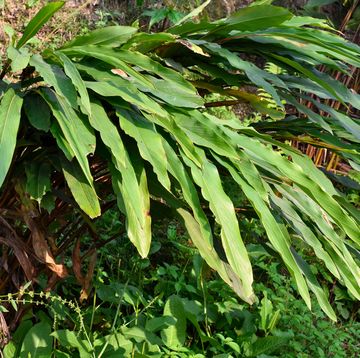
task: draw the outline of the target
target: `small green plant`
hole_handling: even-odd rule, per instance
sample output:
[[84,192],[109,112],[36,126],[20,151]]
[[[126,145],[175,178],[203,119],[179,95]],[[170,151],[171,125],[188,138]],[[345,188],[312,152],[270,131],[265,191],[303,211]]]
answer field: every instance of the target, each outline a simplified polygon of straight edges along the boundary
[[[95,289],[93,295],[86,305],[78,305],[71,299],[64,300],[54,293],[35,293],[24,290],[19,294],[3,298],[1,302],[11,310],[17,307],[10,303],[13,299],[20,306],[22,299],[33,304],[31,314],[27,314],[13,335],[13,339],[4,349],[5,358],[21,357],[38,349],[56,357],[126,357],[133,356],[160,357],[207,357],[211,355],[238,357],[260,357],[265,354],[274,357],[341,357],[356,356],[359,342],[359,324],[356,317],[349,317],[335,324],[326,317],[318,305],[314,305],[313,313],[309,312],[304,302],[298,299],[294,283],[286,273],[281,273],[283,267],[259,245],[249,246],[250,254],[255,263],[256,284],[254,289],[262,298],[252,307],[240,301],[227,285],[215,276],[198,254],[189,251],[184,238],[176,237],[176,241],[183,245],[172,251],[175,257],[167,258],[168,264],[159,264],[156,249],[146,260],[150,263],[144,267],[144,261],[134,256],[129,259],[127,246],[111,250],[114,254],[105,260],[108,248],[104,247],[98,251],[101,257],[94,282]],[[118,271],[110,269],[122,258],[128,258]],[[180,254],[189,263],[184,266],[175,264]],[[58,291],[69,292],[64,289],[75,292],[70,281]],[[156,234],[167,231],[166,224]],[[109,217],[104,219],[104,225],[110,222]],[[353,303],[349,297],[344,302]]]
[[168,27],[176,23],[185,15],[180,12],[172,8],[164,7],[164,8],[145,10],[142,15],[143,16],[148,17],[150,18],[148,28],[151,29],[153,25],[157,24],[162,23],[161,28],[159,29],[163,30]]

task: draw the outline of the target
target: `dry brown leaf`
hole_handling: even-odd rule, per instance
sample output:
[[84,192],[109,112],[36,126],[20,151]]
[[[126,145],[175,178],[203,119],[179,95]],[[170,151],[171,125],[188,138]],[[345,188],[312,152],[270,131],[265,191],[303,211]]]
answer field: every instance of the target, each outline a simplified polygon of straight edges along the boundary
[[78,238],[75,244],[72,255],[73,267],[73,271],[76,278],[78,282],[82,287],[80,295],[80,302],[82,302],[88,298],[91,290],[91,282],[95,268],[96,262],[97,254],[96,250],[93,251],[90,257],[86,275],[83,277],[81,270],[81,264],[82,264],[80,248],[80,241]]
[[72,253],[72,257],[73,271],[76,278],[79,284],[83,286],[85,280],[81,272],[81,265],[80,246],[80,241],[81,240],[77,239]]
[[31,232],[33,250],[34,250],[35,254],[39,261],[46,264],[49,269],[55,273],[61,278],[65,278],[68,274],[66,268],[63,264],[57,264],[52,254],[45,238],[45,234],[39,227],[35,221],[29,216],[25,214],[24,217],[25,221]]
[[0,348],[2,348],[9,342],[10,338],[10,334],[8,326],[6,321],[2,312],[0,312]]
[[35,276],[35,269],[26,251],[26,245],[16,236],[10,235],[6,238],[0,236],[0,243],[4,244],[12,249],[28,280],[30,281],[34,280]]
[[97,253],[94,249],[94,251],[90,257],[89,262],[87,273],[85,277],[83,285],[80,296],[80,302],[82,302],[88,298],[91,290],[92,286],[91,284],[96,264],[97,254]]

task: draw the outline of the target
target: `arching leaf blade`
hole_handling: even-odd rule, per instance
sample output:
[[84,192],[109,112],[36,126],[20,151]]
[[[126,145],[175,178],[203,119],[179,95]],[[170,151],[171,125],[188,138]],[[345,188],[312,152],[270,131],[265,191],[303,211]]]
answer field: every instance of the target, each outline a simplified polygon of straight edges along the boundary
[[75,200],[81,209],[91,218],[98,217],[101,213],[100,205],[94,186],[88,182],[85,176],[78,163],[72,161],[70,162],[65,159],[61,161],[62,170],[64,174],[66,181]]
[[16,145],[16,139],[20,121],[23,99],[16,94],[14,90],[11,88],[5,92],[0,104],[0,159],[0,187],[1,187],[8,171],[12,160]]
[[40,29],[65,3],[64,1],[59,1],[57,2],[51,2],[46,5],[42,8],[40,10],[35,16],[29,23],[25,29],[23,35],[18,42],[16,46],[17,50],[18,49],[25,45]]
[[93,102],[91,105],[92,114],[89,119],[92,127],[98,131],[104,144],[109,148],[112,156],[112,172],[112,182],[114,190],[118,198],[119,209],[126,215],[127,231],[130,240],[135,246],[142,257],[146,257],[150,249],[151,239],[151,230],[150,199],[145,170],[142,164],[139,160],[131,160],[118,131],[115,125],[111,122],[104,109],[99,103]]
[[233,167],[233,166],[218,156],[214,155],[217,160],[227,169],[233,178],[239,185],[248,199],[250,201],[258,215],[266,231],[268,237],[275,249],[280,255],[295,278],[299,291],[308,307],[311,308],[311,301],[306,283],[298,266],[290,250],[290,240],[289,235],[282,222],[277,222],[270,209],[259,195],[238,173]]
[[104,28],[96,29],[85,35],[76,37],[75,39],[65,44],[63,48],[78,46],[91,45],[98,45],[114,47],[118,46],[128,41],[138,30],[137,28],[128,26],[118,26],[108,26]]
[[165,151],[163,145],[163,138],[156,130],[155,126],[143,117],[136,113],[118,109],[116,113],[119,118],[120,125],[125,132],[127,134],[136,140],[141,156],[146,160],[150,162],[160,182],[166,189],[170,190],[171,185],[167,170],[167,160]]
[[75,155],[86,178],[89,184],[92,185],[93,179],[91,174],[87,157],[88,154],[94,151],[95,147],[93,134],[87,129],[73,110],[66,100],[58,95],[50,89],[42,89],[41,94],[51,108],[53,114],[57,121],[68,146],[70,147],[71,151],[70,153]]
[[50,64],[45,61],[40,55],[36,54],[31,57],[30,61],[30,65],[35,67],[35,68],[43,78],[45,82],[49,85],[54,87],[55,91],[63,97],[72,107],[76,109],[78,107],[77,102],[77,96],[75,88],[71,80],[67,77],[63,71],[59,66]]
[[86,87],[84,83],[78,70],[73,62],[64,54],[59,51],[55,53],[60,59],[63,63],[65,72],[68,77],[72,80],[72,82],[78,91],[79,95],[80,95],[81,103],[87,115],[91,115],[91,111],[89,95]]
[[201,188],[203,197],[209,202],[210,209],[214,214],[216,220],[221,227],[221,241],[228,261],[231,267],[241,280],[243,288],[243,296],[247,302],[252,303],[254,299],[254,294],[252,288],[253,277],[252,270],[247,251],[241,237],[235,210],[232,202],[223,189],[220,176],[215,165],[210,162],[203,155],[203,161],[201,169],[197,166],[183,154],[184,162],[190,167],[193,179]]

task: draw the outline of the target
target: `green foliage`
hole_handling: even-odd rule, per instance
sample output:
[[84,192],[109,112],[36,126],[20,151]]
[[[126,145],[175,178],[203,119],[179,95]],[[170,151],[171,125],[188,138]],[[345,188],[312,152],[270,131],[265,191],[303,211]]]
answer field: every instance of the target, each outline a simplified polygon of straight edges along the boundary
[[18,49],[25,45],[40,29],[53,15],[57,11],[64,5],[64,2],[53,2],[48,4],[41,9],[34,18],[30,21],[25,30],[22,37],[19,40],[16,46],[17,50]]
[[[254,259],[256,277],[265,282],[255,284],[255,291],[262,294],[262,300],[252,307],[239,301],[225,283],[215,277],[201,258],[186,243],[186,238],[171,234],[174,223],[168,226],[169,239],[154,240],[149,258],[141,259],[136,256],[131,257],[115,270],[110,268],[120,259],[129,258],[129,245],[115,245],[100,249],[101,257],[94,285],[94,297],[82,309],[69,299],[65,300],[53,293],[21,292],[22,299],[12,296],[16,302],[26,301],[36,303],[31,314],[26,316],[14,334],[14,339],[4,349],[4,357],[22,357],[22,352],[29,353],[41,348],[37,339],[50,341],[46,345],[48,352],[60,357],[127,357],[132,355],[151,357],[203,357],[221,355],[229,357],[260,357],[265,354],[275,357],[296,357],[331,356],[342,357],[355,356],[358,349],[359,333],[358,313],[352,307],[354,302],[348,297],[337,296],[352,312],[353,318],[335,324],[327,318],[316,303],[313,313],[309,312],[304,302],[298,299],[294,283],[287,274],[282,274],[283,267],[259,245],[249,245],[250,256]],[[163,244],[174,255],[167,258],[168,264],[157,264],[159,249]],[[113,212],[102,220],[102,225],[113,226]],[[69,282],[58,289],[64,294],[73,287]],[[185,265],[180,266],[174,262],[186,261]],[[160,235],[166,228],[162,227],[156,234]],[[9,297],[4,297],[1,302],[9,301]],[[57,347],[52,349],[52,339]],[[107,229],[107,234],[111,236],[111,230]]]
[[[253,272],[249,254],[239,228],[237,209],[224,188],[224,176],[245,196],[253,215],[258,217],[267,235],[267,246],[278,254],[295,280],[300,294],[310,309],[311,303],[309,290],[314,293],[321,307],[332,320],[336,319],[327,294],[312,271],[312,262],[303,256],[302,244],[313,253],[356,299],[360,299],[358,252],[360,244],[358,214],[327,178],[305,155],[269,135],[287,133],[287,138],[301,134],[322,139],[325,147],[334,148],[356,171],[359,166],[360,125],[356,118],[328,106],[327,99],[360,109],[360,97],[324,72],[320,73],[315,67],[322,66],[346,72],[349,66],[360,66],[359,48],[334,34],[317,28],[313,19],[295,17],[285,9],[268,5],[260,5],[243,9],[226,19],[210,22],[193,23],[185,21],[160,34],[143,34],[132,28],[120,26],[100,29],[75,39],[56,51],[48,49],[41,54],[33,54],[17,81],[5,76],[14,57],[8,60],[1,75],[0,134],[0,180],[3,195],[15,191],[21,220],[30,228],[34,247],[42,247],[38,255],[59,278],[65,272],[56,264],[32,219],[48,217],[41,200],[48,191],[57,198],[57,209],[63,203],[79,209],[85,219],[98,217],[109,204],[108,198],[114,195],[119,209],[126,219],[127,236],[144,259],[151,247],[153,217],[157,214],[156,206],[179,218],[202,257],[245,302],[254,303]],[[245,101],[258,111],[276,119],[285,117],[284,101],[294,106],[303,117],[267,122],[265,127],[248,128],[235,119],[223,120],[204,112],[204,94],[219,94]],[[16,47],[22,47],[61,3],[51,3],[30,21]],[[277,65],[281,71],[272,73],[251,62],[250,55]],[[182,334],[175,339],[170,329],[164,340],[171,347],[184,343]],[[266,304],[263,326],[266,332],[275,324],[276,313],[269,318]],[[45,109],[43,118],[34,114],[34,97]],[[276,338],[265,337],[263,345],[277,347]],[[244,86],[265,91],[267,96],[251,93]],[[304,105],[305,100],[313,103],[319,114]],[[28,277],[32,275],[21,258],[20,263]],[[40,175],[39,188],[34,188],[33,180]],[[248,352],[261,352],[260,347],[250,347]],[[22,112],[23,96],[27,101]]]
[[[340,322],[335,324],[326,319],[324,314],[318,305],[314,306],[313,315],[308,315],[306,307],[304,304],[296,299],[297,294],[292,283],[286,277],[280,273],[281,268],[276,262],[270,263],[266,260],[260,260],[259,267],[266,270],[269,278],[274,284],[273,288],[269,290],[269,286],[263,283],[259,284],[258,289],[265,289],[272,303],[280,312],[280,318],[277,325],[277,328],[287,332],[290,338],[288,342],[287,349],[283,351],[282,357],[311,357],[315,356],[324,357],[332,356],[337,357],[346,357],[355,355],[358,348],[359,313],[353,301],[348,297],[342,296],[340,287],[333,286],[332,291],[337,292],[335,302],[339,299],[351,312],[351,319],[342,317],[341,312],[341,305],[336,309],[337,313],[342,319]],[[328,283],[330,288],[332,283]],[[334,342],[330,346],[329,342]],[[322,269],[320,265],[318,268]]]
[[0,185],[2,185],[11,164],[16,144],[16,137],[20,121],[20,114],[22,103],[23,101],[21,97],[17,95],[13,89],[7,90],[2,99],[0,109],[0,150],[2,157],[0,169]]
[[145,10],[142,15],[150,17],[149,26],[148,24],[149,30],[155,24],[156,24],[167,19],[173,24],[177,23],[184,15],[177,11],[171,8],[161,8],[159,9]]

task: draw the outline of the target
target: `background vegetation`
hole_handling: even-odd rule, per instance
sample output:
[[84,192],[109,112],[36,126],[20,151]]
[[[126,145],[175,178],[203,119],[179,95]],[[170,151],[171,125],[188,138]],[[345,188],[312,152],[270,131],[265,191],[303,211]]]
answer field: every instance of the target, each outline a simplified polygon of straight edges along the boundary
[[[338,357],[357,356],[359,349],[359,258],[358,181],[359,105],[357,68],[360,62],[358,47],[340,39],[324,20],[308,17],[293,17],[287,10],[267,5],[246,8],[224,20],[209,22],[218,16],[208,7],[184,9],[180,3],[170,3],[164,8],[145,2],[133,3],[133,27],[102,27],[120,21],[118,14],[108,11],[104,2],[90,27],[100,28],[94,32],[84,26],[87,11],[64,10],[62,23],[74,24],[71,34],[64,32],[55,16],[41,32],[37,31],[63,4],[54,2],[43,9],[25,29],[5,27],[6,45],[1,75],[0,150],[2,154],[0,210],[1,230],[1,307],[0,318],[2,353],[5,357],[102,357],[120,356],[235,357],[239,356]],[[356,20],[354,3],[346,4],[351,15],[343,25],[356,40]],[[40,2],[27,2],[25,11],[35,12],[42,6]],[[320,6],[311,2],[303,11],[316,14]],[[226,2],[225,14],[233,13],[236,3]],[[2,12],[12,11],[11,3],[5,3]],[[323,172],[295,147],[308,154]],[[64,44],[75,33],[82,35]],[[142,33],[137,27],[156,33]],[[186,19],[184,12],[194,10]]]

